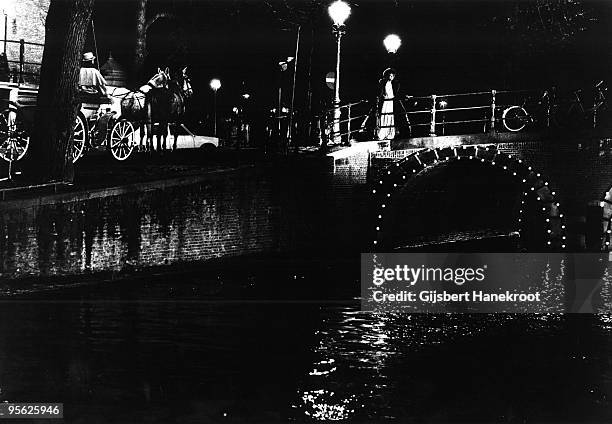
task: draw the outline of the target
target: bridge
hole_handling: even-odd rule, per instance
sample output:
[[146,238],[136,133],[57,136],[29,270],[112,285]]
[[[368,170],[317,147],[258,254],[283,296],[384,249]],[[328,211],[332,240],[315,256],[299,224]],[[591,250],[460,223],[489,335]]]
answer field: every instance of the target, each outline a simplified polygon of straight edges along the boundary
[[426,246],[433,233],[448,231],[454,226],[465,233],[478,233],[478,224],[499,234],[516,236],[519,248],[534,251],[600,251],[609,249],[612,213],[612,134],[599,128],[572,132],[553,130],[526,133],[494,132],[468,135],[430,136],[393,141],[375,141],[355,143],[328,155],[336,183],[353,191],[358,187],[363,195],[367,243],[371,251],[393,250],[409,246]]

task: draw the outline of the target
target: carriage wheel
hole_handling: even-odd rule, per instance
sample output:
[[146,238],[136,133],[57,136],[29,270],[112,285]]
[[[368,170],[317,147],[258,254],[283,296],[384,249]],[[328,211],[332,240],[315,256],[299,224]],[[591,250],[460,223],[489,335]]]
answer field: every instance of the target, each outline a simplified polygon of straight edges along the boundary
[[18,161],[24,157],[29,146],[30,136],[27,131],[21,111],[13,109],[5,109],[0,116],[0,157],[6,161]]
[[73,142],[73,153],[72,158],[73,163],[76,163],[83,153],[84,148],[86,144],[87,138],[87,134],[85,121],[83,116],[79,113],[77,115],[75,120]]
[[134,136],[134,126],[128,121],[123,119],[116,122],[113,126],[110,136],[110,149],[113,156],[120,161],[126,160],[130,155],[135,147]]

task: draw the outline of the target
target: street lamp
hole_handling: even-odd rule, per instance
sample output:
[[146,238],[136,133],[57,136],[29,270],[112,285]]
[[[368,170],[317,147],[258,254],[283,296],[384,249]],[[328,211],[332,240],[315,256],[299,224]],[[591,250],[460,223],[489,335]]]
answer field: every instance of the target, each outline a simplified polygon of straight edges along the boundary
[[388,54],[387,56],[388,66],[397,68],[397,58],[396,54],[401,46],[401,39],[398,35],[394,34],[389,34],[384,38],[383,43],[386,50]]
[[340,62],[341,58],[340,54],[341,48],[341,40],[342,36],[345,32],[345,26],[344,24],[350,15],[351,9],[347,3],[341,0],[337,0],[328,7],[328,12],[333,22],[333,32],[336,38],[337,43],[336,62],[335,84],[334,101],[334,132],[336,135],[336,141],[340,141],[340,117],[341,113],[340,104]]
[[214,136],[217,137],[217,92],[221,87],[221,81],[215,78],[210,81],[210,88],[213,90],[214,94]]
[[383,43],[388,53],[393,53],[393,54],[397,52],[401,46],[401,39],[398,35],[394,34],[388,34],[383,41]]

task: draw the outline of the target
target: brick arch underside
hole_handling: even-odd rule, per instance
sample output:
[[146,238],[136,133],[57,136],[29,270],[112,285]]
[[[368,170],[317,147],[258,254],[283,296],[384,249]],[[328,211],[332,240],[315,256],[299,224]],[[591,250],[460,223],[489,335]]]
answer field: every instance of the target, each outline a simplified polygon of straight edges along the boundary
[[492,144],[419,150],[402,159],[391,164],[383,170],[381,175],[372,182],[371,194],[374,202],[374,235],[371,247],[377,249],[386,248],[384,234],[391,229],[384,228],[386,216],[391,212],[393,198],[408,184],[433,167],[454,161],[476,161],[498,167],[522,185],[521,205],[516,218],[521,241],[527,238],[523,226],[525,220],[526,202],[529,195],[535,197],[539,222],[538,228],[542,233],[543,246],[535,246],[545,250],[561,250],[566,248],[566,241],[564,217],[560,210],[560,205],[555,199],[556,195],[545,178],[522,159],[514,157],[499,150]]

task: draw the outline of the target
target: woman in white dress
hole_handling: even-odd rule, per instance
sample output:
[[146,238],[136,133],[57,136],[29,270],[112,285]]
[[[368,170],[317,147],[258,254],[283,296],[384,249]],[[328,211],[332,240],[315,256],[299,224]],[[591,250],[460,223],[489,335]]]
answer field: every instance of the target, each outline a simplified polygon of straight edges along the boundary
[[380,81],[379,107],[378,132],[378,140],[392,140],[395,136],[396,132],[394,118],[394,103],[395,97],[393,80],[395,79],[395,71],[389,67],[383,73],[383,77]]

